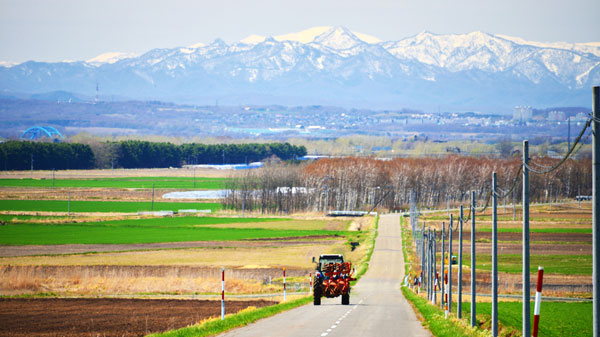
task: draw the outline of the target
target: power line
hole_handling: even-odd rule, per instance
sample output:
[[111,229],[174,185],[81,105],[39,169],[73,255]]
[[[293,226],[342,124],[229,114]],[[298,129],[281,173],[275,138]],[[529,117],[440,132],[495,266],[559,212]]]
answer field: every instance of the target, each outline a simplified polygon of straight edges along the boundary
[[[581,139],[588,127],[590,127],[592,120],[596,120],[593,118],[589,118],[586,122],[583,127],[578,136],[569,150],[565,155],[558,163],[551,167],[545,170],[541,171],[531,168],[531,166],[524,163],[523,165],[530,171],[536,174],[546,174],[551,172],[555,170],[563,164],[570,156]],[[538,165],[540,164],[535,164]]]

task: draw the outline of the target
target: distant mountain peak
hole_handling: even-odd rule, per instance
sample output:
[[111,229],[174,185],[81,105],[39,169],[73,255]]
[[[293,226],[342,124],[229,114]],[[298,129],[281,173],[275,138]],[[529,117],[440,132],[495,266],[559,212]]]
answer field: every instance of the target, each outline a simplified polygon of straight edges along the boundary
[[89,64],[98,65],[107,64],[111,64],[124,59],[128,59],[137,57],[138,55],[133,53],[115,52],[108,52],[99,55],[84,62]]
[[502,104],[514,105],[525,98],[534,97],[541,104],[581,104],[581,98],[589,94],[589,87],[600,83],[600,43],[539,43],[477,31],[463,34],[436,34],[426,31],[404,39],[384,42],[341,26],[320,26],[294,33],[270,37],[252,35],[230,46],[219,38],[206,45],[153,49],[138,57],[125,59],[132,56],[124,53],[107,53],[86,62],[62,63],[28,62],[10,67],[0,64],[0,91],[23,92],[78,91],[86,87],[84,94],[93,95],[97,78],[104,93],[143,99],[157,99],[193,102],[209,102],[221,97],[244,101],[250,96],[263,103],[271,103],[275,100],[294,102],[323,102],[331,99],[346,102],[378,103],[386,100],[392,104],[417,104],[439,100],[460,104],[478,102],[484,106],[493,105],[500,101],[489,100],[501,87],[503,93]]
[[[340,26],[336,27],[330,26],[316,26],[302,31],[279,35],[272,37],[277,41],[293,41],[307,44],[313,42],[318,37],[326,33],[338,31],[341,34],[345,33],[353,35],[354,37],[363,42],[372,44],[381,42],[381,40],[373,36],[366,34],[355,32]],[[265,40],[265,36],[253,34],[239,41],[242,43],[249,44],[255,44],[263,42]]]
[[337,50],[342,50],[349,49],[358,45],[365,43],[364,41],[359,38],[351,31],[344,27],[332,27],[332,28],[318,36],[314,39],[313,43],[317,43],[328,47]]

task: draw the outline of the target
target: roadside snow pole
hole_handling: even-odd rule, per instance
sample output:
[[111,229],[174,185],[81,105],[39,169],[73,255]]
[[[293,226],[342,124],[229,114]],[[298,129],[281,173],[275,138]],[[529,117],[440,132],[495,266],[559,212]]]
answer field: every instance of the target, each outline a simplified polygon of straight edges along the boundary
[[541,300],[542,285],[543,279],[543,267],[539,266],[538,269],[538,275],[535,300],[534,315],[533,329],[532,336],[534,337],[538,337],[539,320]]
[[313,285],[312,281],[313,283],[312,277],[312,273],[309,273],[309,283],[310,285],[309,290],[309,294],[312,294],[313,289]]
[[444,306],[445,318],[449,317],[448,316],[448,312],[449,308],[448,307],[448,274],[446,274],[442,277],[444,277]]
[[223,266],[222,271],[222,284],[221,303],[221,320],[224,320],[225,314],[225,302],[224,298],[225,282],[225,269]]
[[283,269],[283,300],[285,303],[286,299],[286,279],[285,266]]

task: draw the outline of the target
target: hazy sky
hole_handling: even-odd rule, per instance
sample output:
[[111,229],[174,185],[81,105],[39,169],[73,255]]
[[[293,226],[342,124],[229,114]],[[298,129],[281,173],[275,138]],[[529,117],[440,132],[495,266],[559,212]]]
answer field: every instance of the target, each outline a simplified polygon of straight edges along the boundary
[[535,41],[600,42],[600,0],[420,0],[346,0],[342,1],[322,0],[205,0],[193,1],[173,0],[167,1],[145,0],[0,0],[0,61],[21,62],[28,60],[48,61],[85,60],[102,53],[112,51],[142,53],[154,48],[184,46],[200,42],[207,43],[219,37],[229,43],[240,40],[250,34],[277,35],[298,31],[315,26],[344,26],[355,31],[372,35],[384,40],[398,40],[426,30],[436,33],[465,33],[476,30],[497,34],[516,36]]

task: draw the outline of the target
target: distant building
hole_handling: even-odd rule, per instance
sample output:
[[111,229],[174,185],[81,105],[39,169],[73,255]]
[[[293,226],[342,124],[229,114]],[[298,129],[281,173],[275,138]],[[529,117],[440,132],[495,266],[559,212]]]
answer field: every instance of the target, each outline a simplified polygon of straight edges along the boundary
[[583,112],[578,112],[576,116],[571,118],[571,121],[574,122],[583,122],[587,121],[588,117],[588,115]]
[[565,121],[566,119],[565,113],[562,111],[550,111],[548,114],[547,120],[550,121]]
[[532,119],[533,113],[532,108],[528,106],[515,106],[514,110],[513,111],[513,120],[515,121],[524,122]]

